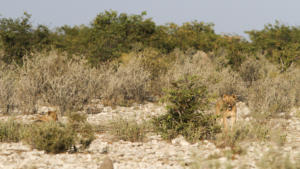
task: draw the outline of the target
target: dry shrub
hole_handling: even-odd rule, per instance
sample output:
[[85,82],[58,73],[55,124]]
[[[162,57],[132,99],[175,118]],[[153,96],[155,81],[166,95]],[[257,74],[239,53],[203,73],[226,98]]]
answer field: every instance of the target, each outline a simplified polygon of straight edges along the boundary
[[[272,149],[265,153],[264,153],[262,157],[256,164],[259,168],[264,169],[268,168],[269,169],[299,169],[300,165],[299,159],[298,161],[291,160],[289,153],[283,153],[281,152],[283,151],[279,150]],[[300,155],[299,156],[300,158]]]
[[287,113],[295,104],[295,98],[297,91],[295,87],[291,81],[287,78],[283,76],[279,76],[275,78],[274,79],[270,78],[263,79],[256,82],[253,85],[249,90],[248,98],[247,98],[250,109],[255,113],[266,113],[267,116],[272,116],[277,115],[280,113]]
[[173,60],[174,54],[172,53],[168,55],[163,54],[156,49],[152,48],[146,48],[140,51],[131,52],[127,54],[122,54],[120,60],[124,65],[122,66],[133,66],[130,63],[131,60],[135,60],[138,59],[139,61],[138,66],[142,66],[143,70],[150,73],[149,77],[151,81],[149,87],[150,87],[150,91],[152,95],[157,97],[161,96],[162,90],[161,86],[165,85],[164,84],[163,75],[165,75],[167,71],[169,66],[172,62]]
[[16,100],[22,111],[31,112],[36,112],[36,104],[47,104],[59,106],[61,111],[70,110],[74,110],[82,108],[83,104],[95,97],[100,97],[101,84],[96,70],[91,68],[86,65],[84,60],[74,61],[76,60],[69,60],[64,56],[60,56],[53,53],[47,56],[38,55],[31,59],[24,60],[24,65],[20,69],[20,79],[17,85],[16,94],[18,99]]
[[219,147],[223,147],[221,148],[227,147],[231,147],[234,152],[237,153],[241,153],[240,143],[243,141],[265,141],[269,139],[271,126],[266,123],[264,123],[253,121],[249,121],[251,122],[240,122],[236,123],[232,129],[232,130],[227,133],[222,133],[216,137],[215,144]]
[[183,76],[196,75],[200,77],[201,77],[199,83],[200,83],[207,87],[209,93],[217,95],[216,90],[216,85],[221,77],[220,78],[220,73],[216,71],[216,67],[215,65],[207,54],[201,51],[199,51],[195,54],[193,55],[187,56],[179,51],[175,52],[177,53],[173,53],[174,56],[172,56],[175,60],[172,66],[164,77],[165,85],[163,85],[167,88],[171,87],[171,82],[176,81],[183,77]]
[[219,65],[217,57],[213,53],[207,54],[199,50],[196,54],[189,56],[183,54],[179,54],[177,57],[173,67],[169,70],[165,78],[167,88],[169,85],[170,87],[170,82],[178,80],[180,77],[190,75],[196,75],[202,78],[198,82],[203,84],[207,87],[208,91],[211,96],[216,98],[225,94],[235,94],[239,96],[239,100],[245,100],[247,93],[245,84],[239,74],[233,71],[229,68],[225,68],[224,65]]
[[63,55],[57,55],[54,51],[48,55],[38,54],[30,58],[25,59],[23,66],[16,66],[12,69],[8,69],[0,68],[0,102],[1,110],[5,112],[11,112],[13,107],[17,107],[19,111],[33,113],[37,112],[38,106],[48,105],[59,106],[61,112],[79,110],[92,99],[97,98],[102,98],[105,103],[112,105],[128,105],[133,102],[142,102],[146,100],[150,100],[150,91],[151,73],[145,69],[141,58],[131,59],[128,63],[117,66],[113,64],[103,65],[98,68],[91,68],[84,59],[69,59]]
[[216,89],[218,90],[218,94],[219,96],[223,96],[225,94],[234,94],[238,96],[238,101],[245,101],[246,98],[248,93],[247,90],[245,82],[242,80],[238,73],[235,72],[228,68],[224,69],[220,72],[220,79],[217,85]]
[[136,142],[140,142],[144,141],[146,136],[147,130],[149,130],[149,125],[147,122],[143,121],[142,123],[138,123],[135,119],[127,119],[119,117],[115,119],[110,122],[110,130],[109,128],[110,133],[116,137],[117,139],[127,141]]
[[294,102],[294,106],[299,107],[300,107],[300,67],[296,67],[292,66],[287,70],[285,77],[285,78],[289,79],[290,84],[292,87],[291,91],[294,95],[295,100]]
[[14,66],[0,65],[0,107],[2,112],[12,112],[15,107],[24,112],[36,112],[38,105],[46,105],[59,106],[61,112],[76,110],[81,109],[85,103],[89,102],[92,98],[102,98],[105,104],[110,105],[129,105],[134,102],[152,101],[154,97],[161,96],[162,88],[170,88],[172,82],[176,81],[184,76],[191,75],[196,75],[200,77],[198,83],[203,84],[207,88],[210,98],[214,99],[224,94],[235,94],[239,96],[239,101],[247,101],[253,112],[277,112],[288,111],[291,106],[300,106],[300,85],[299,68],[291,67],[285,73],[281,73],[271,64],[265,60],[261,59],[260,60],[248,59],[241,65],[240,72],[233,71],[218,62],[218,59],[223,57],[222,53],[213,53],[207,54],[200,51],[197,52],[193,51],[184,53],[178,50],[166,55],[161,54],[153,49],[144,49],[144,50],[126,54],[121,57],[121,63],[115,64],[113,63],[99,66],[98,68],[92,68],[86,64],[86,60],[82,59],[68,59],[63,55],[58,55],[54,52],[46,55],[38,54],[29,59],[24,59],[24,66]]
[[253,82],[254,82],[262,78],[264,73],[263,70],[263,63],[255,58],[249,57],[242,63],[239,69],[239,72],[238,72],[244,82],[246,83],[247,87],[251,86]]
[[103,77],[103,78],[106,83],[102,94],[105,104],[110,105],[123,105],[127,106],[134,102],[138,102],[141,103],[149,99],[150,95],[149,89],[150,83],[150,73],[144,69],[139,58],[132,59],[126,64],[122,64],[115,70],[110,68]]
[[13,112],[13,111],[16,106],[15,102],[14,104],[15,96],[15,89],[18,76],[16,71],[14,71],[15,67],[15,65],[5,65],[3,62],[3,65],[0,65],[0,112],[5,113],[9,113]]
[[277,144],[278,146],[282,146],[285,144],[287,135],[286,130],[286,123],[283,121],[262,119],[262,120],[254,120],[248,121],[240,121],[235,124],[232,129],[226,133],[222,133],[217,136],[214,142],[216,146],[222,148],[226,147],[230,147],[233,154],[238,154],[245,153],[245,148],[244,143],[249,142],[263,142],[268,141]]
[[[263,117],[276,115],[283,113],[287,114],[293,106],[299,106],[300,94],[299,95],[300,83],[299,68],[295,67],[290,67],[286,72],[280,73],[276,66],[267,61],[266,59],[260,58],[259,63],[257,63],[258,61],[251,60],[247,60],[243,66],[242,64],[240,75],[247,81],[251,80],[251,85],[248,90],[247,102],[254,115],[259,115],[260,113]],[[252,65],[254,73],[257,78],[251,76],[252,71],[246,72],[248,71],[244,70],[247,64]]]
[[151,48],[147,48],[139,52],[130,52],[132,53],[122,55],[121,59],[122,63],[128,64],[131,61],[129,60],[134,60],[138,58],[142,67],[151,74],[151,79],[154,80],[158,78],[167,71],[168,65],[172,55],[169,55],[168,57],[161,53],[156,49]]

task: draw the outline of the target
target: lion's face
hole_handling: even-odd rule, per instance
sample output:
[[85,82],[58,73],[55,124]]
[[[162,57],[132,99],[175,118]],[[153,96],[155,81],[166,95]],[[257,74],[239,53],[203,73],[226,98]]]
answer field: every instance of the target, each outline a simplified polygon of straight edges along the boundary
[[234,95],[225,95],[227,94],[223,95],[223,101],[227,107],[231,110],[235,105],[236,103],[236,96]]
[[48,114],[48,116],[52,118],[52,120],[57,121],[58,120],[57,113],[54,111],[49,111]]

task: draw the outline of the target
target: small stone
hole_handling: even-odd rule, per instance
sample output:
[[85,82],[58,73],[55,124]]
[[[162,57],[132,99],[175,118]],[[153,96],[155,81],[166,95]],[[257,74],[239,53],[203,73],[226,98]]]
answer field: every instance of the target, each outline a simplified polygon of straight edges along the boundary
[[107,156],[108,157],[105,157],[100,167],[100,169],[113,169],[114,167],[113,168],[113,163],[111,159]]
[[191,144],[189,143],[185,140],[183,136],[180,136],[176,138],[171,141],[173,145],[176,145],[187,146]]

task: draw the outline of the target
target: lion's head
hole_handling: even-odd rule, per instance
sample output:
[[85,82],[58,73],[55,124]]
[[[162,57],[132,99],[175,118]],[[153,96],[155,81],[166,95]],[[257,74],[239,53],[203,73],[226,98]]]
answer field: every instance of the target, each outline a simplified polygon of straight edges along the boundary
[[50,111],[47,113],[50,118],[55,121],[58,121],[57,113],[54,111]]
[[236,104],[236,99],[237,99],[236,95],[230,95],[224,94],[223,97],[223,102],[225,103],[226,107],[229,107],[227,108],[232,109]]

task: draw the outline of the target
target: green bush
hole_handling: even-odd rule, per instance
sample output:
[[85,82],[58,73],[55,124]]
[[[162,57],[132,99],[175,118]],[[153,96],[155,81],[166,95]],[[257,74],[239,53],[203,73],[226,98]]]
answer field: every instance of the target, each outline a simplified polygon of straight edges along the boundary
[[63,125],[53,122],[49,122],[47,123],[40,123],[35,124],[31,127],[31,131],[26,138],[27,142],[34,148],[38,149],[39,150],[44,150],[48,153],[60,153],[64,152],[68,150],[75,145],[76,135],[76,133],[69,128]]
[[63,124],[52,122],[39,123],[27,124],[18,123],[13,119],[9,120],[5,122],[1,121],[0,124],[0,142],[18,142],[23,140],[33,147],[39,150],[44,150],[48,153],[60,153],[65,152],[69,150],[74,147],[76,151],[78,144],[80,149],[84,149],[88,147],[95,138],[94,133],[94,128],[90,124],[86,122],[86,117],[77,113],[70,115],[69,123]]
[[173,82],[171,88],[167,90],[165,99],[168,103],[167,108],[167,114],[154,118],[154,125],[156,129],[164,138],[169,139],[175,138],[179,135],[183,135],[187,140],[191,141],[195,141],[200,139],[204,139],[213,138],[216,133],[220,132],[220,127],[216,123],[216,116],[204,112],[208,105],[208,94],[205,86],[201,85],[198,80],[196,76],[185,76],[184,78],[177,81]]
[[82,147],[79,148],[83,149],[87,148],[92,142],[95,139],[94,130],[93,126],[91,124],[87,123],[87,118],[86,114],[72,113],[71,112],[68,116],[69,123],[66,125],[75,133],[77,133],[76,138],[76,144],[78,144]]
[[24,135],[23,136],[24,132],[25,126],[22,124],[16,122],[12,119],[9,120],[4,122],[2,120],[0,123],[0,142],[17,142],[23,139]]

